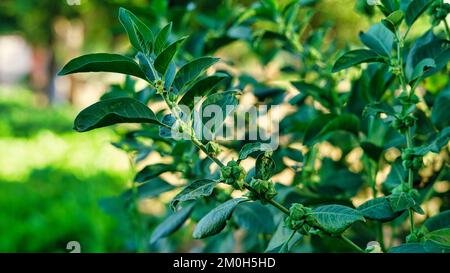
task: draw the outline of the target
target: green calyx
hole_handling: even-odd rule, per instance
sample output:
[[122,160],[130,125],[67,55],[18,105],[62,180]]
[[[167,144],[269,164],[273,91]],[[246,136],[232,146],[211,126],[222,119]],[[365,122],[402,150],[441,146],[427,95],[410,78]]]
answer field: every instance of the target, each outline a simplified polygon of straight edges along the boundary
[[421,242],[424,237],[425,234],[419,229],[416,229],[406,237],[407,244],[408,243],[417,243]]
[[404,167],[409,169],[418,170],[422,167],[423,167],[423,157],[420,155],[415,154],[413,149],[409,148],[406,148],[403,152],[401,156],[403,162],[402,162]]
[[244,180],[246,173],[243,167],[240,166],[236,161],[232,160],[228,162],[227,166],[222,167],[221,172],[221,180],[225,183],[232,186],[234,188],[238,190],[243,190]]
[[258,179],[252,178],[250,185],[251,187],[254,191],[249,192],[249,198],[253,200],[259,200],[264,204],[268,200],[272,199],[277,193],[275,189],[274,184],[272,181],[268,180]]
[[410,186],[409,184],[405,183],[401,183],[399,186],[395,187],[392,191],[393,194],[400,193],[405,193],[411,196],[412,199],[417,200],[420,196],[419,192],[415,189]]
[[411,115],[407,115],[399,117],[393,121],[393,127],[401,133],[405,133],[410,127],[414,126],[415,122],[417,118]]
[[290,229],[299,231],[301,234],[306,235],[313,231],[315,226],[317,226],[317,222],[315,218],[311,209],[302,205],[303,204],[295,203],[289,208],[289,216],[285,220],[285,225]]
[[220,154],[221,150],[221,148],[219,144],[215,142],[211,141],[206,144],[206,148],[208,155],[212,156],[216,156]]

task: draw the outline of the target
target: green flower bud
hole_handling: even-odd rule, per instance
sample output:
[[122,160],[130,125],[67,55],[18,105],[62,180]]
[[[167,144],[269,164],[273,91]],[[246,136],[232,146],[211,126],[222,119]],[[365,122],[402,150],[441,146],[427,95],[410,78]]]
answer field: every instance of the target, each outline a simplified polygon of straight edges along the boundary
[[274,184],[272,181],[268,180],[258,179],[252,178],[250,185],[253,188],[254,192],[250,192],[249,197],[254,200],[259,200],[263,203],[265,203],[267,199],[268,200],[272,199],[277,193],[275,189]]
[[238,190],[243,190],[244,179],[246,175],[244,168],[239,165],[236,161],[232,160],[228,162],[227,166],[222,167],[221,172],[221,180],[225,183],[230,185],[234,188]]
[[221,151],[220,145],[218,143],[211,141],[207,143],[206,148],[208,155],[213,156],[217,156]]

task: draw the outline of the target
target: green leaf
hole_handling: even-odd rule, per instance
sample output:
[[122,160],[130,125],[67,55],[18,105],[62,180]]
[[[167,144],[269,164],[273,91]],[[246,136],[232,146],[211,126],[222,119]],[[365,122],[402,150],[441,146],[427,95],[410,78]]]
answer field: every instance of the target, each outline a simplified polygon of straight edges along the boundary
[[313,213],[319,225],[327,232],[333,234],[340,234],[343,232],[354,223],[358,221],[365,221],[362,213],[356,210],[345,206],[339,205],[324,205],[326,206],[321,206],[314,209]]
[[240,92],[236,90],[230,90],[232,91],[227,91],[213,94],[209,95],[201,104],[202,122],[198,122],[197,126],[203,125],[203,128],[196,130],[196,132],[201,131],[204,135],[198,138],[209,139],[213,139],[215,135],[223,131],[223,125],[227,117],[236,110],[236,106],[238,102],[237,96]]
[[396,247],[391,248],[388,252],[389,253],[427,253],[427,251],[422,243],[407,243]]
[[375,198],[367,201],[358,207],[357,210],[361,212],[363,216],[367,219],[379,221],[384,222],[390,221],[394,219],[400,215],[400,213],[395,213],[392,209],[388,200],[386,197],[378,197],[380,198]]
[[419,147],[414,148],[414,154],[423,156],[427,154],[428,152],[439,153],[442,148],[443,147],[447,145],[450,139],[450,127],[447,127],[442,130],[430,141],[426,144]]
[[178,104],[185,105],[191,107],[193,106],[195,97],[207,96],[221,81],[228,77],[228,75],[222,73],[218,73],[213,75],[205,77],[199,80],[188,89],[184,92],[184,94]]
[[437,230],[444,228],[450,227],[450,210],[448,210],[440,213],[432,217],[427,219],[423,224],[429,232]]
[[[136,194],[138,199],[149,198],[151,198],[156,197],[165,192],[171,191],[171,190],[175,189],[175,187],[164,180],[159,178],[154,178],[156,179],[148,180],[147,182],[143,183],[137,187],[137,192]],[[122,200],[130,200],[134,195],[135,194],[133,189],[126,190],[128,191],[123,192],[121,196]]]
[[133,47],[137,50],[142,52],[146,54],[150,54],[152,50],[153,38],[154,40],[153,34],[149,28],[138,18],[130,11],[120,7],[119,12],[119,20],[123,26],[126,31],[130,41]]
[[201,219],[195,228],[193,235],[194,239],[201,239],[210,236],[214,235],[222,231],[237,205],[244,202],[249,200],[245,198],[235,198],[237,199],[232,199],[220,205],[212,210],[205,216]]
[[198,198],[211,195],[215,187],[218,183],[217,181],[209,179],[201,179],[193,182],[188,185],[179,193],[175,196],[171,202],[171,206],[174,210],[180,201],[181,202],[198,199]]
[[404,12],[400,10],[395,10],[397,11],[392,12],[389,16],[384,19],[382,19],[382,24],[387,28],[393,33],[395,34],[396,32],[396,28],[400,25],[404,18]]
[[409,78],[409,82],[411,82],[417,79],[422,76],[425,72],[432,68],[435,68],[436,66],[434,59],[430,58],[426,58],[419,62],[415,67],[411,76],[411,78]]
[[74,122],[74,129],[80,132],[85,132],[94,129],[120,123],[148,123],[160,125],[161,124],[157,119],[153,112],[147,106],[132,98],[117,98],[113,99],[108,99],[100,101],[86,108],[79,113]]
[[219,61],[219,58],[207,57],[201,57],[184,64],[176,74],[174,82],[174,85],[177,90],[180,91],[187,85],[192,82],[202,73],[208,68],[214,64]]
[[162,238],[166,237],[170,235],[179,229],[189,217],[195,205],[196,204],[191,204],[186,207],[174,213],[168,217],[156,227],[151,236],[150,243],[152,244]]
[[168,172],[172,172],[177,170],[175,165],[169,164],[158,163],[156,164],[149,165],[145,167],[135,175],[134,181],[139,182],[144,182],[148,180],[152,179],[158,176],[163,173]]
[[431,120],[436,127],[440,129],[445,127],[450,126],[450,111],[448,111],[448,105],[450,105],[450,88],[446,88],[448,89],[441,91],[439,95],[435,98],[434,103],[432,108],[431,119]]
[[368,47],[380,55],[382,55],[387,57],[391,56],[392,49],[394,40],[394,34],[390,31],[389,31],[383,24],[379,23],[372,26],[366,33],[360,32],[359,37],[362,42]]
[[425,237],[425,241],[429,241],[441,247],[448,248],[450,252],[450,227],[447,227],[447,228],[436,230],[425,234],[424,239]]
[[154,62],[154,66],[157,71],[162,75],[166,75],[165,74],[170,63],[173,59],[175,55],[178,51],[183,42],[186,40],[187,36],[185,36],[174,42],[168,46],[159,54],[157,56]]
[[268,180],[272,176],[276,166],[275,162],[272,158],[271,156],[272,152],[266,152],[259,155],[256,160],[255,167],[255,178],[259,179]]
[[372,143],[367,141],[363,141],[360,145],[366,155],[373,160],[377,162],[379,161],[383,153],[383,148],[376,145]]
[[325,140],[331,136],[333,132],[340,131],[345,131],[353,134],[357,136],[358,135],[360,123],[358,117],[352,114],[342,114],[337,116],[332,114],[320,116],[312,121],[309,125],[305,133],[303,141],[306,145],[312,145],[318,142]]
[[233,218],[237,225],[242,228],[247,230],[253,233],[272,234],[275,230],[276,227],[274,221],[273,216],[270,210],[265,206],[257,202],[250,202],[239,205],[236,209],[233,214]]
[[272,149],[270,145],[265,143],[261,143],[259,142],[257,143],[248,143],[244,145],[241,149],[239,153],[239,160],[243,160],[245,159],[251,154],[257,151],[272,151]]
[[[289,239],[292,234],[292,230],[286,227],[283,221],[281,221],[278,226],[277,229],[273,235],[265,251],[267,253],[277,253],[281,251],[283,246],[288,239]],[[300,240],[303,236],[297,232],[296,232],[293,237],[289,240],[287,247],[287,249],[291,249],[294,244]]]
[[372,50],[358,49],[359,50],[354,50],[347,52],[339,58],[335,63],[332,69],[333,73],[362,63],[381,62],[387,63],[386,58],[380,55],[376,52]]
[[413,24],[419,17],[423,12],[425,12],[428,7],[434,0],[412,0],[410,4],[408,6],[406,10],[405,16],[405,20],[408,26],[412,26]]
[[66,64],[58,74],[59,76],[82,72],[111,72],[118,73],[135,76],[140,78],[146,80],[146,76],[137,63],[132,59],[128,57],[117,54],[99,53],[89,54],[81,56],[71,60],[70,62]]
[[162,51],[168,44],[168,39],[171,33],[172,27],[172,22],[171,22],[165,26],[161,29],[157,35],[155,40],[154,51],[156,55],[157,55],[162,52]]
[[152,82],[160,78],[152,63],[149,59],[149,58],[145,56],[146,55],[140,52],[136,56],[138,60],[141,68],[145,75],[147,80],[150,82]]
[[390,195],[387,197],[390,205],[392,209],[392,211],[396,212],[400,212],[411,208],[415,205],[416,205],[416,202],[408,193],[404,192],[397,192],[399,193],[394,193]]

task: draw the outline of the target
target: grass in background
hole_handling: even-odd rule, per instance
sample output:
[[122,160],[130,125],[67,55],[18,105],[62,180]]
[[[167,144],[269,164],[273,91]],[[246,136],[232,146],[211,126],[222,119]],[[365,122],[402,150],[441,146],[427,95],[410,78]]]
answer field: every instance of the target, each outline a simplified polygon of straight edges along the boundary
[[113,133],[108,129],[86,134],[72,132],[72,122],[77,112],[69,106],[60,106],[49,108],[41,108],[35,105],[33,95],[29,92],[16,88],[12,90],[0,90],[0,252],[66,252],[66,243],[73,240],[81,242],[81,252],[97,252],[122,251],[128,231],[117,220],[101,211],[98,203],[101,198],[119,194],[125,187],[129,175],[126,155],[113,147],[109,142],[113,137]]

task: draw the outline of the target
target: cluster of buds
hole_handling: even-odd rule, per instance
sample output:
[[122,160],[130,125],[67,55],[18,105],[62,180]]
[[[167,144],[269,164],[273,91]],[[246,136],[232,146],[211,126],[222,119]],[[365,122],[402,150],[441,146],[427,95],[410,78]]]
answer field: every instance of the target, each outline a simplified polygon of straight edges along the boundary
[[253,178],[251,179],[250,185],[253,189],[254,191],[249,192],[249,198],[253,200],[260,200],[262,204],[267,202],[265,201],[273,198],[277,193],[275,189],[274,184],[272,181],[268,180]]
[[216,156],[220,154],[221,150],[220,145],[217,143],[213,141],[211,141],[206,144],[206,148],[208,155],[212,156]]
[[405,115],[395,119],[393,123],[393,127],[401,133],[405,133],[410,127],[414,126],[415,122],[417,119],[417,118],[411,115]]
[[285,225],[289,228],[293,230],[298,230],[301,234],[306,235],[310,233],[311,229],[318,225],[317,221],[314,216],[312,209],[304,206],[298,203],[294,203],[289,210],[289,216],[285,220]]
[[393,194],[400,193],[402,192],[408,194],[412,199],[417,200],[420,196],[419,191],[411,187],[408,183],[401,183],[401,184],[394,188],[392,191]]
[[420,229],[416,229],[406,237],[407,244],[408,243],[416,243],[421,242],[424,237],[425,234]]
[[221,180],[225,183],[230,185],[237,190],[243,190],[244,180],[246,173],[243,167],[240,166],[236,161],[232,160],[228,162],[227,166],[222,167],[221,170]]
[[412,148],[406,148],[402,153],[401,157],[403,162],[402,162],[404,167],[408,169],[419,170],[423,165],[423,157],[420,155],[416,154]]
[[162,80],[157,80],[155,81],[154,82],[155,87],[156,89],[156,93],[161,95],[165,92],[164,83]]
[[429,11],[431,11],[429,13],[431,17],[431,21],[434,26],[436,26],[440,24],[440,22],[446,20],[447,15],[450,13],[450,5],[449,3],[445,3],[442,1],[435,1],[435,2],[431,7]]
[[[399,64],[398,60],[393,58],[390,63],[389,70],[391,73],[398,76],[399,75],[402,73],[402,69],[400,64]],[[396,41],[400,43],[403,41]]]

